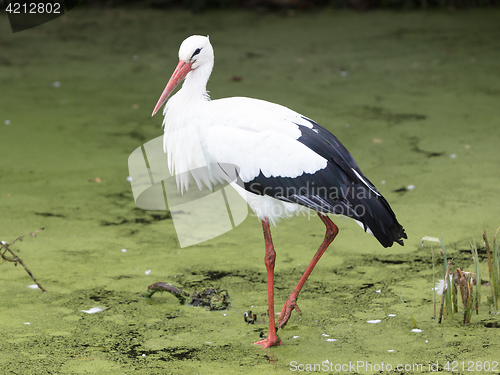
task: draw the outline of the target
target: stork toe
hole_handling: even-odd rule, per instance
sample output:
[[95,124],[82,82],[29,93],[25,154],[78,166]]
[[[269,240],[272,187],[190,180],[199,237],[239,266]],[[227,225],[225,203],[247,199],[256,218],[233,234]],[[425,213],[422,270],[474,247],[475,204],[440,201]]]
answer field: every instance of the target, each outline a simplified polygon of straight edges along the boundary
[[294,310],[301,315],[303,315],[302,314],[296,302],[296,299],[291,300],[289,298],[285,303],[285,304],[282,310],[278,319],[277,329],[281,328],[286,325],[287,322],[293,310]]

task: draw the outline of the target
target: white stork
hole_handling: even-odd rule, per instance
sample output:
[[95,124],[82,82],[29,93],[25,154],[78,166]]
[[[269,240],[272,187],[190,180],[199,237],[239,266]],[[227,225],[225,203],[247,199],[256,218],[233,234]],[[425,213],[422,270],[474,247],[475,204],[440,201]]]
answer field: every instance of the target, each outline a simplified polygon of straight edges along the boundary
[[[153,111],[153,116],[167,100],[179,83],[185,78],[182,88],[168,100],[164,110],[164,150],[167,154],[171,173],[182,172],[206,165],[221,165],[225,163],[236,166],[243,187],[235,186],[262,222],[265,241],[265,263],[267,271],[269,327],[268,338],[254,343],[267,347],[281,344],[275,330],[285,325],[293,309],[301,313],[296,303],[300,290],[319,259],[338,233],[338,228],[326,214],[341,214],[354,219],[367,232],[374,235],[384,247],[390,247],[395,242],[401,245],[407,237],[403,228],[398,222],[389,204],[362,172],[351,155],[335,136],[312,120],[283,106],[260,100],[238,97],[210,100],[206,88],[214,63],[214,53],[208,37],[194,35],[184,40],[179,49],[179,62]],[[326,227],[325,238],[297,285],[287,300],[275,325],[273,284],[275,259],[276,255],[272,241],[269,223],[275,224],[279,219],[292,216],[298,209],[311,209],[317,212]],[[178,136],[183,128],[194,129],[203,152],[195,155],[190,146],[191,140]],[[209,186],[218,182],[214,176],[206,176],[202,181]],[[176,181],[181,191],[188,188],[187,180],[181,178]]]

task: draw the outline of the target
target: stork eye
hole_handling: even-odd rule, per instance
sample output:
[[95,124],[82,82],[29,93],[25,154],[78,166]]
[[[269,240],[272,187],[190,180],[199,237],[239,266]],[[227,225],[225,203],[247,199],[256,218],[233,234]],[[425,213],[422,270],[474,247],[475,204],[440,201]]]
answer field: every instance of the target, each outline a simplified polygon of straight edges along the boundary
[[201,48],[197,48],[193,54],[192,54],[191,58],[192,58],[197,55],[201,52]]

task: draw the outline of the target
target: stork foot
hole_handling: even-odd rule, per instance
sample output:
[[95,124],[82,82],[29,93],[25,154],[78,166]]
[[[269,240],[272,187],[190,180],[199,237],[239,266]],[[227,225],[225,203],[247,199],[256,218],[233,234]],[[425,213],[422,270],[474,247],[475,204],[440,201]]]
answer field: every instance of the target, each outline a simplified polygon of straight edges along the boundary
[[267,339],[265,339],[258,341],[253,344],[257,345],[261,345],[264,348],[272,347],[273,346],[277,346],[281,345],[281,342],[279,338],[276,334],[277,333],[272,334],[270,333]]
[[302,314],[296,302],[296,299],[293,299],[293,300],[289,298],[285,303],[285,304],[282,310],[278,319],[278,323],[277,327],[278,329],[283,327],[287,322],[293,310],[298,311],[296,312],[300,315]]

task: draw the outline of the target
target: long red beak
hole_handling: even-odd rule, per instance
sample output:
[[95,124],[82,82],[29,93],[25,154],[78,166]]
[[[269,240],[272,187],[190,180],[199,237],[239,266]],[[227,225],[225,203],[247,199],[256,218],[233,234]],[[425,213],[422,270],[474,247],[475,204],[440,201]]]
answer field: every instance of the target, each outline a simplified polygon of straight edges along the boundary
[[180,60],[175,70],[167,84],[164,90],[153,111],[152,116],[154,116],[178,85],[186,76],[191,70],[192,63],[187,63],[182,60]]

